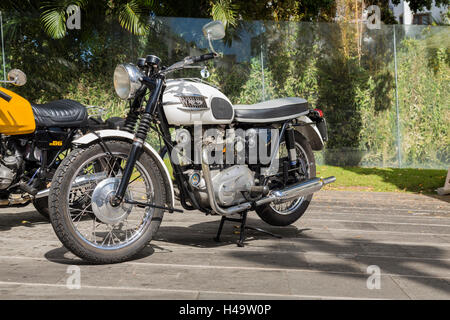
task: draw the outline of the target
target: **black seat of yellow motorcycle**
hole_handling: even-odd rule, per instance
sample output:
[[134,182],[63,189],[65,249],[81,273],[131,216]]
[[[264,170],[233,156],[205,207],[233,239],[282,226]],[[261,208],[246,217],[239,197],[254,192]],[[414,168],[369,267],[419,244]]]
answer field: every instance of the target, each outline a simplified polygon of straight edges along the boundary
[[289,97],[287,98],[283,98],[266,101],[251,105],[234,105],[235,121],[239,122],[262,123],[267,123],[280,122],[282,121],[296,118],[309,112],[308,108],[308,104],[305,99],[293,97]]
[[86,107],[76,101],[65,99],[67,100],[58,100],[43,104],[34,104],[32,107],[37,127],[75,127],[87,125],[88,117]]

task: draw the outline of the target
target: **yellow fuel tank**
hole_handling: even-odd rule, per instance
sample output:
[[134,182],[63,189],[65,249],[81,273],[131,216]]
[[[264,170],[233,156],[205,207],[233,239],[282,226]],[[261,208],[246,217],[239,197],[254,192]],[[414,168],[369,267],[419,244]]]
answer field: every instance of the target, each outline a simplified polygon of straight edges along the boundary
[[28,134],[34,132],[36,127],[33,111],[31,105],[27,100],[11,91],[4,88],[0,87],[0,134],[15,135]]

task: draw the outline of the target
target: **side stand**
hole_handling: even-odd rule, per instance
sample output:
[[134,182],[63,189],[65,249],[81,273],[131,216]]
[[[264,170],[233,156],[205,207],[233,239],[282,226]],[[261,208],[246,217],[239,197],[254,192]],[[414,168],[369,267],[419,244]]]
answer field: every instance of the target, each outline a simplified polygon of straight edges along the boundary
[[244,211],[242,214],[240,219],[236,218],[229,218],[225,216],[222,216],[221,220],[216,237],[213,239],[217,242],[220,242],[220,237],[225,221],[239,222],[241,223],[240,230],[240,238],[237,242],[238,247],[244,247],[245,235],[245,230],[248,229],[260,232],[271,236],[277,238],[281,239],[282,237],[280,236],[259,228],[248,226],[246,225],[247,219],[247,211]]

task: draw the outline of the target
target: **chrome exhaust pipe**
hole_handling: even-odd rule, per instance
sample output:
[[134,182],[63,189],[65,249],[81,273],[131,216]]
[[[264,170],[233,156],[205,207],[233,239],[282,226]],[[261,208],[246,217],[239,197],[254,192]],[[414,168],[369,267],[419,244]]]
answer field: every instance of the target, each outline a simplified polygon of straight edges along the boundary
[[[95,173],[90,175],[86,175],[77,177],[76,178],[72,186],[73,187],[79,187],[89,183],[93,181],[102,180],[106,178],[107,178],[107,174],[105,172],[101,172],[99,173]],[[40,191],[36,194],[34,198],[37,199],[50,196],[49,195],[50,189],[48,188]]]
[[46,189],[44,189],[40,191],[36,194],[34,198],[37,199],[45,197],[48,197],[49,195],[49,193],[50,189],[48,188]]
[[[256,206],[258,206],[273,202],[279,203],[306,196],[318,191],[325,185],[337,181],[333,175],[327,178],[315,178],[305,181],[300,182],[296,184],[283,189],[272,191],[265,197],[255,202]],[[222,215],[228,215],[241,212],[252,208],[252,203],[248,202],[225,208],[219,206],[216,201],[213,188],[208,161],[208,153],[205,147],[202,153],[202,167],[203,175],[205,179],[206,187],[210,205],[213,211]]]
[[325,185],[336,181],[335,176],[331,176],[327,178],[315,178],[305,181],[300,182],[294,185],[288,187],[284,189],[272,191],[268,196],[256,201],[257,206],[268,203],[273,202],[281,203],[284,202],[302,197],[307,196],[318,191]]

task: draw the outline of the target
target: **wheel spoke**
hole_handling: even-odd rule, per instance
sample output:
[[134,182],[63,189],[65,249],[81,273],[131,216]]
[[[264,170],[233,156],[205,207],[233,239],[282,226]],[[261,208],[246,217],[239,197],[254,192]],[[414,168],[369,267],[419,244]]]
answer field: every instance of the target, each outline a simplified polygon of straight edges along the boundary
[[[131,206],[130,212],[122,211],[127,214],[122,222],[111,224],[106,223],[96,215],[95,211],[91,206],[93,194],[100,182],[105,180],[99,180],[94,177],[92,181],[78,186],[74,186],[75,178],[72,179],[72,183],[69,187],[70,191],[68,195],[69,203],[69,214],[72,214],[71,220],[76,230],[86,241],[97,247],[113,248],[125,245],[136,240],[146,224],[151,221],[150,217],[155,209],[151,208],[142,209],[137,206]],[[105,173],[105,179],[119,177],[123,170],[128,154],[113,154],[112,157],[105,154],[101,154],[92,157],[90,161],[88,161],[78,170],[79,174],[75,174],[74,177],[81,177],[89,178],[94,174]],[[127,188],[126,196],[132,199],[148,201],[153,198],[153,183],[143,165],[138,162],[134,170]]]
[[[310,178],[310,171],[308,159],[306,153],[303,148],[300,144],[296,143],[297,160],[300,164],[299,169],[299,173],[296,173],[296,176],[302,176],[296,178],[300,181]],[[285,215],[291,214],[293,212],[304,202],[304,197],[299,198],[292,201],[278,204],[270,204],[273,210],[280,214]],[[287,157],[288,153],[284,141],[280,146],[280,157]]]

